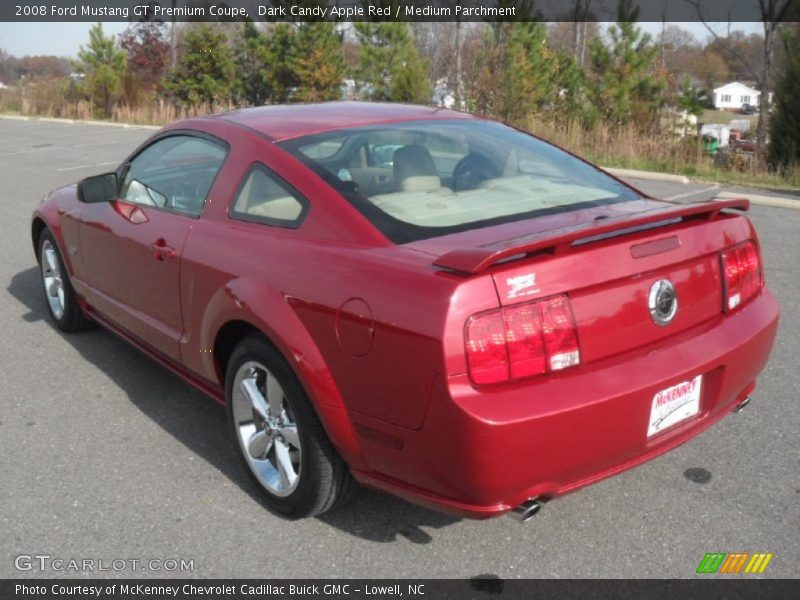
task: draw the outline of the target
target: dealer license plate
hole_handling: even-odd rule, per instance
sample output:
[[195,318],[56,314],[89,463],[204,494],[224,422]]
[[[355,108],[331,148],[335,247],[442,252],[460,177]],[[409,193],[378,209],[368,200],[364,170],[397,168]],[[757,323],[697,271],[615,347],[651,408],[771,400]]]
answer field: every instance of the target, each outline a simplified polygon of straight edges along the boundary
[[653,397],[648,428],[648,437],[655,435],[676,424],[696,415],[699,411],[702,375],[699,375],[692,380],[680,383],[660,391]]

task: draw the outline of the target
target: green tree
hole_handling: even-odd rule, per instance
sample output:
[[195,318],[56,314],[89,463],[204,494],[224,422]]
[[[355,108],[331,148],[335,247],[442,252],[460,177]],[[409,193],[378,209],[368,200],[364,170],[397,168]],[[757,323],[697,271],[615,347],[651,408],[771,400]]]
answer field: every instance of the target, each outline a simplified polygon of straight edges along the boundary
[[409,102],[427,104],[431,101],[432,88],[428,75],[428,64],[420,55],[412,39],[408,22],[360,22],[355,24],[356,33],[359,44],[359,61],[356,75],[360,82],[366,86],[366,95],[373,100]]
[[311,102],[340,99],[341,95],[341,86],[346,74],[343,41],[343,35],[337,32],[333,23],[325,22],[309,22],[301,25],[295,34],[294,55],[291,62],[297,82],[297,88],[294,100]]
[[243,25],[241,35],[233,49],[234,61],[237,72],[236,96],[247,104],[254,106],[264,105],[269,96],[269,87],[263,72],[265,67],[267,55],[267,38],[252,21],[246,21]]
[[684,136],[686,136],[688,128],[689,122],[688,116],[691,115],[699,118],[703,113],[705,109],[705,92],[697,87],[693,86],[688,78],[684,78],[678,88],[675,100],[675,105],[682,110],[686,112],[686,117],[683,121],[684,127]]
[[590,44],[591,64],[593,68],[593,80],[589,90],[593,104],[601,117],[611,125],[619,125],[636,121],[642,124],[652,119],[660,102],[663,83],[655,76],[655,65],[658,49],[652,42],[651,36],[643,32],[636,24],[640,7],[633,7],[630,0],[622,0],[618,6],[617,23],[609,28],[609,43],[604,42],[600,37],[594,38]]
[[586,73],[572,54],[558,53],[555,59],[555,74],[557,86],[555,106],[556,110],[555,118],[563,124],[575,121],[580,122],[584,120],[587,111],[585,90],[586,82]]
[[81,46],[75,68],[86,75],[85,83],[93,102],[94,107],[106,117],[111,116],[113,101],[121,90],[126,68],[126,53],[120,49],[112,36],[106,37],[103,33],[102,24],[98,23],[91,28],[87,47]]
[[547,30],[544,24],[537,22],[516,22],[512,23],[498,23],[487,29],[478,58],[480,66],[477,85],[473,89],[477,111],[513,125],[524,127],[531,116],[554,106],[559,97],[559,67],[557,57],[547,46]]
[[274,103],[284,103],[290,100],[298,84],[298,79],[294,69],[296,35],[294,25],[282,22],[274,25],[271,29],[266,41],[264,66],[261,72],[265,82],[267,91],[267,99]]
[[796,32],[784,31],[782,39],[784,53],[783,60],[783,69],[777,79],[774,89],[775,110],[770,120],[769,162],[774,168],[786,169],[800,164],[800,27]]
[[185,47],[183,55],[166,82],[165,87],[179,102],[191,106],[205,104],[212,105],[229,100],[235,83],[235,68],[231,51],[227,44],[226,35],[206,23],[187,30],[184,42]]

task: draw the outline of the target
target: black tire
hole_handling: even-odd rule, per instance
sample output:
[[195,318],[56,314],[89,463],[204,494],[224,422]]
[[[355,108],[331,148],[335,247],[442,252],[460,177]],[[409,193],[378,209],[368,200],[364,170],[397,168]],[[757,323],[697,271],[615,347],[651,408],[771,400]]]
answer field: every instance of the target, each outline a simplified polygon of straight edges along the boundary
[[[262,493],[265,501],[275,511],[293,519],[318,515],[348,503],[356,494],[358,487],[348,468],[331,443],[311,403],[290,366],[280,353],[261,335],[256,334],[247,337],[237,345],[228,362],[225,381],[228,418],[230,430],[240,457],[248,473]],[[240,393],[235,401],[233,386],[239,374],[255,363],[265,366],[269,376],[274,376],[282,390],[285,414],[293,419],[302,450],[298,453],[299,468],[296,485],[292,491],[286,490],[286,495],[279,495],[270,490],[255,472],[240,433],[240,426],[235,416],[234,402],[237,402],[240,423],[246,395]],[[255,410],[251,412],[255,421],[259,418]],[[266,388],[263,396],[267,398]]]
[[[40,277],[47,307],[48,313],[58,329],[65,332],[72,333],[84,330],[91,326],[91,322],[84,314],[71,283],[68,272],[55,239],[49,229],[45,228],[41,233],[39,238],[37,255],[40,268]],[[58,265],[63,294],[63,308],[60,315],[54,308],[45,282],[43,264],[46,259],[44,252],[45,247],[52,248]]]

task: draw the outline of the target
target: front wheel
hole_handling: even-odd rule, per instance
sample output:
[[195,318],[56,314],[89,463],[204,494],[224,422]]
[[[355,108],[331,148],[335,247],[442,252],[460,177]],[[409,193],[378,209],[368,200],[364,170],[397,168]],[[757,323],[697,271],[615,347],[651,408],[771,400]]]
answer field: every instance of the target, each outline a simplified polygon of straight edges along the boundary
[[91,324],[85,316],[78,302],[77,296],[71,284],[68,273],[53,236],[49,229],[43,229],[39,239],[39,250],[38,255],[45,298],[47,302],[49,313],[55,324],[61,330],[67,332],[77,332],[87,328]]
[[226,376],[226,393],[230,426],[240,455],[249,473],[262,492],[267,503],[275,510],[290,517],[302,517],[318,515],[344,503],[355,494],[356,485],[346,465],[331,444],[310,402],[289,365],[276,349],[261,336],[255,335],[244,339],[235,349],[228,364]]

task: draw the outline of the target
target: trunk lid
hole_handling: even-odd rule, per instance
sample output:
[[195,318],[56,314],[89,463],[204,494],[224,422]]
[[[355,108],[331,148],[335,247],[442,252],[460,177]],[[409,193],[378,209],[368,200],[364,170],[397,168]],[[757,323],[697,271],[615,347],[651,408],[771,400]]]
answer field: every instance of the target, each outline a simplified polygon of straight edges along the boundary
[[[444,247],[440,238],[438,251],[445,251],[433,262],[439,268],[466,276],[488,271],[494,281],[499,304],[505,306],[564,293],[569,296],[577,325],[582,363],[634,349],[689,329],[717,316],[722,312],[723,292],[720,250],[748,238],[749,228],[745,219],[721,211],[728,209],[747,209],[748,201],[710,202],[682,205],[653,201],[620,204],[614,212],[605,207],[570,214],[571,221],[552,228],[538,221],[528,222],[529,234],[506,238],[499,242],[482,240],[472,231],[472,244],[454,240],[449,248]],[[673,318],[664,324],[657,323],[650,311],[650,293],[655,283],[668,280],[674,288],[678,306]]]

